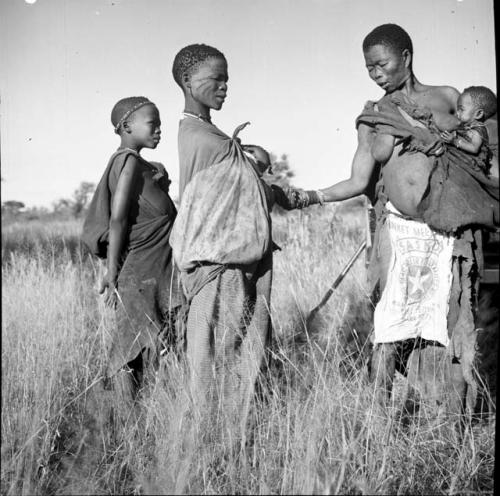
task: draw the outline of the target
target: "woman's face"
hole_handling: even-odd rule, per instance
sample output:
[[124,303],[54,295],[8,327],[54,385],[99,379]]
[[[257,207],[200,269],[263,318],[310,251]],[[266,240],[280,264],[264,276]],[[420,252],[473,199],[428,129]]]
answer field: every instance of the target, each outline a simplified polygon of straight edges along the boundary
[[209,109],[220,110],[225,100],[227,94],[228,70],[226,60],[221,58],[210,58],[201,64],[195,72],[191,76],[189,81],[191,94],[194,100]]
[[391,93],[396,90],[402,87],[411,74],[410,63],[411,65],[411,55],[407,49],[400,53],[385,45],[374,45],[366,50],[364,53],[365,62],[370,78],[387,93]]

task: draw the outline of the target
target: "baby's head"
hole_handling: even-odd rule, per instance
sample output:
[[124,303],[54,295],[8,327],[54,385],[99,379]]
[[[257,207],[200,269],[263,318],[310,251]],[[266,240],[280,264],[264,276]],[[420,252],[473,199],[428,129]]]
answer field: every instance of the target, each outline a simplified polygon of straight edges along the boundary
[[262,175],[267,171],[272,174],[271,167],[271,161],[269,153],[263,148],[257,145],[241,145],[245,153],[253,162],[256,166],[259,174]]
[[473,121],[473,120],[484,121],[493,116],[497,110],[497,103],[495,94],[489,89],[483,86],[472,86],[465,89],[459,97],[457,104],[457,118],[463,123],[467,123]]
[[111,121],[114,127],[115,132],[123,138],[140,148],[156,148],[160,140],[161,131],[160,129],[161,123],[158,109],[155,104],[145,97],[127,97],[117,102],[113,108],[111,115]]

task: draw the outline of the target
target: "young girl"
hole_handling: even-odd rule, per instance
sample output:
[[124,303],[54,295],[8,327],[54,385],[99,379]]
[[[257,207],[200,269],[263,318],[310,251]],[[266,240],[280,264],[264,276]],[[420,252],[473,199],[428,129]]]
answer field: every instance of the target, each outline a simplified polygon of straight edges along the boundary
[[139,154],[142,148],[156,148],[160,140],[160,118],[158,108],[146,97],[129,97],[119,101],[112,110],[111,119],[115,131],[121,138],[120,147],[112,156],[93,197],[83,229],[83,240],[96,256],[107,259],[107,271],[100,285],[99,293],[104,293],[105,304],[116,309],[117,324],[112,335],[108,367],[108,374],[114,378],[114,387],[126,414],[130,413],[138,392],[143,384],[143,376],[146,370],[157,362],[158,337],[162,331],[173,332],[174,316],[180,304],[171,264],[170,233],[177,211],[168,193],[168,175],[161,164],[148,162]]

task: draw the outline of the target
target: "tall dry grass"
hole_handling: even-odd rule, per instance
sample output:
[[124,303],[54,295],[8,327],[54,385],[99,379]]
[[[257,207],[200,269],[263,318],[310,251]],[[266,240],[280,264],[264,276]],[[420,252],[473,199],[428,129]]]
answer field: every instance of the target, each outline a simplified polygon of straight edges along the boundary
[[[107,331],[114,322],[97,299],[93,287],[98,269],[76,241],[80,225],[13,227],[2,236],[2,494],[129,494],[208,493],[437,494],[492,493],[494,454],[494,413],[469,422],[461,436],[452,421],[427,417],[423,408],[409,419],[398,415],[404,380],[400,377],[393,407],[382,411],[374,400],[373,389],[367,378],[371,309],[366,294],[364,262],[358,261],[306,334],[304,326],[308,311],[316,305],[364,236],[364,221],[359,212],[337,215],[332,207],[295,212],[274,219],[274,237],[283,250],[276,253],[271,312],[274,335],[268,369],[262,373],[252,414],[251,440],[243,454],[224,445],[211,435],[216,426],[185,415],[187,398],[184,364],[171,354],[166,356],[157,377],[141,397],[141,418],[123,428],[113,417],[113,400],[106,384],[101,382]],[[299,333],[305,338],[299,343],[291,338]]]

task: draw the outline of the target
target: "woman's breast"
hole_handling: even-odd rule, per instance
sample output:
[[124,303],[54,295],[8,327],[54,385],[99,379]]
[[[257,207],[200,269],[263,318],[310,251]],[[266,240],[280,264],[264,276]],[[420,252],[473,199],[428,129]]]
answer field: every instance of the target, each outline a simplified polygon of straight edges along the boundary
[[168,194],[162,189],[158,183],[151,178],[148,173],[144,178],[144,183],[141,195],[143,201],[150,205],[147,207],[152,207],[155,211],[155,215],[170,215],[175,216],[176,210],[172,201]]
[[452,115],[449,113],[434,111],[433,114],[434,121],[436,125],[440,131],[451,131],[456,129],[459,125],[459,121],[456,116]]

